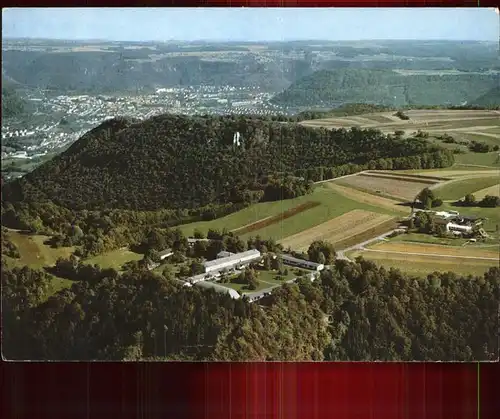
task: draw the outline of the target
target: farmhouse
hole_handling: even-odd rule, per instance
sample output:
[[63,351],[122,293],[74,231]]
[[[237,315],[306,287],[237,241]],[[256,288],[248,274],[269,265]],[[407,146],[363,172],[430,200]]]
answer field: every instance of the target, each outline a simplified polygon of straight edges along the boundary
[[290,255],[284,254],[282,256],[283,263],[289,265],[317,271],[320,271],[324,269],[324,265],[302,259],[296,258]]
[[195,285],[206,289],[212,289],[219,293],[228,294],[231,298],[235,299],[239,299],[240,295],[236,290],[222,286],[216,283],[209,281],[200,281],[195,284]]
[[472,231],[472,226],[457,224],[452,222],[448,222],[446,225],[446,230],[449,231],[456,232],[471,233]]
[[205,269],[205,273],[209,273],[218,272],[224,269],[233,269],[245,266],[253,262],[260,260],[262,254],[257,250],[254,249],[220,258],[215,260],[205,262],[204,265]]
[[160,260],[163,260],[169,257],[169,256],[173,255],[174,251],[173,253],[172,249],[167,249],[159,253]]

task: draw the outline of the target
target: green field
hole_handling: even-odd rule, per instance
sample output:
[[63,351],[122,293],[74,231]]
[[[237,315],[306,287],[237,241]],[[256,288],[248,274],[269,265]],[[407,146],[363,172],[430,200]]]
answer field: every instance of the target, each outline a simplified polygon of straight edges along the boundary
[[43,243],[50,237],[41,235],[32,235],[12,230],[9,230],[9,238],[18,247],[21,258],[17,259],[9,259],[14,266],[28,266],[35,269],[44,267],[45,266],[53,266],[58,258],[68,258],[74,250],[74,247],[53,248]]
[[[256,290],[243,289],[247,286],[243,284],[229,283],[220,283],[218,284],[235,290],[243,294],[248,293],[252,293],[264,289],[283,285],[286,281],[297,277],[296,272],[297,268],[287,267],[288,271],[288,275],[284,276],[283,280],[276,279],[277,273],[278,272],[274,271],[256,270],[258,277],[259,285]],[[307,272],[311,271],[302,270],[300,271]]]
[[[17,246],[21,258],[15,259],[4,255],[8,267],[20,267],[27,266],[33,269],[39,269],[54,265],[57,259],[61,257],[66,258],[70,256],[74,249],[70,247],[54,249],[42,243],[49,237],[40,235],[29,235],[13,230],[9,230],[9,239]],[[51,280],[46,296],[50,296],[62,289],[71,287],[73,281],[51,275]]]
[[122,269],[121,268],[125,263],[136,260],[141,260],[144,255],[133,252],[128,249],[118,249],[99,255],[93,257],[85,260],[84,262],[92,265],[96,264],[103,269],[112,268],[118,271]]
[[459,154],[455,155],[455,160],[456,164],[478,165],[485,166],[490,166],[496,168],[500,168],[500,161],[498,157],[500,153],[496,152],[484,153],[478,153],[468,152],[464,154]]
[[470,193],[498,184],[499,180],[498,176],[492,176],[488,177],[481,177],[457,180],[438,187],[434,190],[438,197],[444,200],[458,200]]
[[281,221],[258,230],[240,236],[245,239],[251,236],[259,235],[264,238],[273,238],[278,241],[283,238],[310,228],[355,209],[360,209],[385,214],[398,215],[382,208],[360,203],[350,199],[324,186],[317,186],[312,194],[293,199],[267,203],[259,203],[225,217],[207,222],[199,222],[184,225],[180,227],[184,234],[192,235],[195,228],[205,232],[210,228],[220,229],[225,228],[229,230],[247,225],[267,217],[274,216],[308,201],[320,202],[320,205]]
[[422,258],[415,257],[398,260],[394,254],[387,253],[375,253],[359,251],[353,251],[346,254],[353,261],[356,257],[361,256],[367,260],[370,260],[387,269],[394,268],[415,276],[425,278],[432,272],[436,271],[441,272],[453,272],[459,275],[477,275],[481,276],[491,267],[495,266],[495,262],[486,260],[476,259],[463,259],[445,258],[438,260],[433,260],[432,258],[420,257]]
[[401,234],[387,240],[398,242],[405,242],[424,243],[445,245],[454,246],[460,246],[467,242],[467,239],[457,238],[442,238],[434,236],[427,234],[415,233],[411,232],[413,233]]

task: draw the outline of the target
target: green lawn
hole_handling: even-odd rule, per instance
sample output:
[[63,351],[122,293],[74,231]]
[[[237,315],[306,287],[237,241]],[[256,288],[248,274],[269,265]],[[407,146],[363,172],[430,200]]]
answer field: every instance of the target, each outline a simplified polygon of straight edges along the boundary
[[50,237],[41,235],[30,235],[9,229],[9,233],[10,240],[18,247],[21,258],[17,259],[10,259],[14,266],[28,266],[32,268],[40,268],[46,266],[53,266],[58,258],[68,258],[74,250],[74,247],[53,248],[43,243]]
[[411,260],[407,258],[403,260],[396,260],[393,254],[376,253],[372,252],[353,251],[346,254],[346,256],[353,260],[360,255],[367,260],[370,260],[387,269],[394,268],[399,269],[403,272],[420,277],[426,278],[428,274],[435,271],[442,272],[454,272],[458,275],[477,275],[481,276],[491,267],[495,266],[494,261],[475,259],[465,260],[460,258],[460,262],[452,258],[436,261],[429,258],[414,258],[419,260]]
[[424,243],[445,245],[454,246],[460,246],[467,242],[467,239],[457,238],[442,238],[434,236],[428,234],[412,233],[402,234],[389,239],[388,240],[396,242],[407,242]]
[[[259,285],[256,290],[251,290],[245,289],[246,285],[242,284],[230,283],[218,283],[221,285],[235,290],[243,294],[255,292],[264,289],[283,285],[286,281],[297,277],[296,268],[287,267],[288,271],[288,275],[284,276],[283,280],[275,279],[278,274],[276,271],[257,270],[258,276]],[[302,268],[301,272],[311,272],[303,269]]]
[[185,234],[192,235],[195,228],[205,232],[210,228],[221,229],[226,228],[230,230],[258,221],[264,218],[274,216],[308,201],[320,202],[320,205],[258,230],[240,236],[245,239],[251,236],[259,235],[266,238],[273,238],[277,240],[310,228],[355,209],[360,209],[384,214],[397,215],[385,209],[365,204],[349,199],[325,186],[319,185],[312,194],[293,199],[266,203],[258,203],[240,211],[218,219],[206,222],[199,222],[187,224],[179,227]]
[[491,176],[487,177],[481,177],[457,180],[438,187],[434,190],[438,197],[444,200],[458,200],[470,193],[498,184],[499,180],[498,176]]
[[143,257],[143,255],[131,251],[127,249],[118,249],[99,255],[93,257],[85,260],[84,262],[92,265],[96,264],[103,269],[112,268],[118,271],[122,269],[120,268],[127,262],[135,260],[141,260]]
[[[419,243],[434,244],[450,246],[461,246],[468,242],[468,239],[460,238],[442,238],[435,236],[424,234],[412,232],[407,234],[402,234],[389,239],[392,242],[402,242]],[[489,251],[496,247],[500,252],[500,248],[497,241],[493,239],[483,242],[471,243],[467,244],[467,248],[479,248],[487,246]]]
[[467,152],[469,153],[455,155],[455,160],[456,164],[479,165],[486,166],[490,166],[494,168],[500,168],[500,163],[498,162],[498,158],[499,152],[479,153]]

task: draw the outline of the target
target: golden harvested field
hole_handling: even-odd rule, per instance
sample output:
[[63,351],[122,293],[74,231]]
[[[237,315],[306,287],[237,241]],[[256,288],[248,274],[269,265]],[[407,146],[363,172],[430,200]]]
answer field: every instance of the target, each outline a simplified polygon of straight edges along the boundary
[[347,128],[355,126],[362,128],[377,128],[384,132],[392,132],[395,130],[403,130],[413,132],[419,130],[439,132],[443,130],[464,131],[470,131],[477,132],[483,130],[489,130],[499,125],[498,121],[500,114],[498,111],[472,110],[408,110],[404,112],[411,118],[408,120],[402,120],[394,116],[394,112],[385,112],[343,117],[334,117],[300,122],[304,125],[329,128]]
[[352,260],[361,255],[365,259],[370,260],[388,269],[393,268],[399,269],[404,272],[416,275],[424,278],[429,274],[435,271],[444,272],[450,271],[462,275],[477,275],[481,276],[490,268],[496,265],[494,261],[481,259],[459,258],[447,258],[428,256],[420,256],[379,252],[353,251],[346,254]]
[[498,261],[499,255],[498,248],[494,247],[476,247],[472,245],[463,247],[455,246],[447,246],[432,244],[425,244],[405,242],[389,242],[391,241],[378,243],[370,247],[367,251],[373,250],[380,251],[389,253],[394,252],[409,254],[422,254],[422,256],[427,257],[426,255],[445,258],[450,257],[487,258],[495,259]]
[[397,198],[409,201],[413,201],[416,195],[423,189],[429,186],[428,181],[424,183],[417,180],[419,179],[405,180],[399,179],[395,177],[391,178],[390,176],[374,176],[367,174],[362,174],[354,176],[348,177],[333,182],[346,186],[351,186],[355,188],[361,188],[365,190],[370,191],[375,194],[377,192]]
[[477,191],[472,194],[475,196],[476,200],[480,200],[484,198],[487,195],[500,196],[500,184],[496,184],[496,185],[491,186]]
[[[481,177],[496,176],[500,176],[500,170],[497,169],[491,170],[444,170],[428,169],[430,170],[424,170],[408,171],[408,173],[415,174],[421,174],[427,176],[444,177],[448,178],[471,177]],[[402,171],[402,173],[407,173],[406,171]]]
[[393,219],[394,217],[361,210],[352,210],[347,213],[299,233],[289,236],[279,242],[284,246],[293,248],[300,251],[307,250],[311,242],[318,240],[326,240],[333,244],[359,234],[366,230]]
[[[381,197],[340,185],[337,180],[332,182],[324,183],[327,187],[343,195],[348,198],[362,203],[367,204],[386,209],[386,210],[400,212],[398,213],[410,214],[410,208],[408,207],[401,206],[399,202],[397,201],[382,197]],[[349,179],[348,177],[343,179]]]

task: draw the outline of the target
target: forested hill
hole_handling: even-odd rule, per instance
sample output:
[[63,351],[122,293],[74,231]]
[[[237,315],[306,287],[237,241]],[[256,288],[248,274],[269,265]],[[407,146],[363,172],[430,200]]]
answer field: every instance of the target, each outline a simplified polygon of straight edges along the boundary
[[2,80],[2,93],[1,97],[2,107],[2,118],[15,116],[19,115],[23,113],[25,104],[23,100],[16,92],[12,87],[4,84]]
[[500,108],[500,86],[496,86],[484,94],[472,101],[472,105],[483,106],[489,106],[487,107],[494,106]]
[[332,106],[340,102],[354,102],[401,106],[414,105],[428,106],[441,105],[459,105],[466,101],[470,101],[487,92],[498,85],[498,74],[477,74],[473,73],[456,75],[403,75],[391,70],[353,69],[338,69],[333,71],[322,70],[299,79],[283,92],[274,97],[273,101],[278,104],[293,106]]
[[[299,182],[298,189],[305,187],[299,181],[316,181],[364,169],[369,164],[371,168],[425,168],[449,166],[453,161],[453,154],[430,145],[425,140],[386,135],[376,130],[330,130],[305,127],[292,123],[286,124],[248,117],[195,117],[162,115],[143,122],[131,121],[123,119],[108,121],[86,134],[62,154],[23,177],[2,187],[3,200],[7,202],[51,202],[69,209],[117,209],[154,210],[162,208],[183,209],[230,203],[251,203],[264,197],[264,191],[271,182],[269,176]],[[236,133],[240,134],[240,146],[232,144]],[[276,199],[283,195],[283,189]]]

